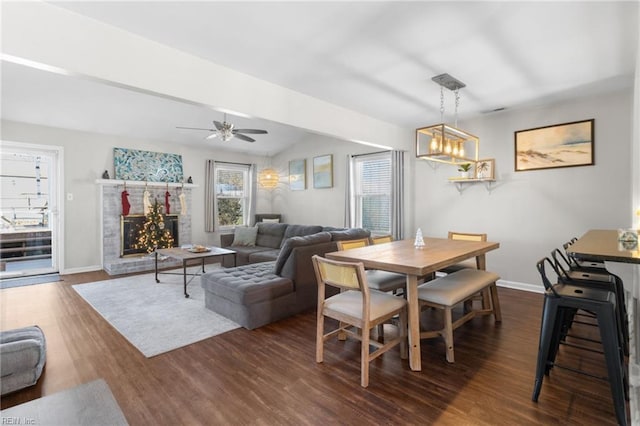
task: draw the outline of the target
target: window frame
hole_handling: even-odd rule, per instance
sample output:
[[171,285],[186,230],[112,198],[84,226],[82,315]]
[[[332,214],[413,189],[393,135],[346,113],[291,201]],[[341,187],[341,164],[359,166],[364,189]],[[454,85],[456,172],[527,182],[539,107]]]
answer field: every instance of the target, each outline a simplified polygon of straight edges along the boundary
[[386,235],[391,234],[392,222],[392,182],[393,176],[391,151],[359,155],[352,158],[353,164],[353,186],[352,201],[354,208],[354,212],[355,226],[364,228],[363,224],[365,221],[363,209],[364,201],[365,197],[363,189],[363,183],[361,169],[366,162],[383,160],[388,161],[388,177],[389,183],[386,191],[375,194],[369,194],[370,196],[385,197],[388,201],[388,229],[369,229],[372,234],[376,234]]
[[[213,196],[214,210],[213,208],[215,229],[221,231],[232,230],[239,226],[249,226],[249,211],[251,200],[251,164],[216,162],[214,164],[214,192]],[[219,197],[217,190],[219,183],[218,178],[221,171],[242,172],[243,180],[242,196],[229,196]],[[242,223],[233,225],[221,225],[219,220],[218,199],[240,199],[240,203],[242,208]]]

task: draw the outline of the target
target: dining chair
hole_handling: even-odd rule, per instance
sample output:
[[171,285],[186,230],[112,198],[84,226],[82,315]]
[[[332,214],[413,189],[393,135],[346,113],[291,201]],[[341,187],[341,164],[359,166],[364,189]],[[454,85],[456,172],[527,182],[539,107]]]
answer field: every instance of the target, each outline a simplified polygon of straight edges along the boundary
[[[368,286],[372,289],[384,292],[390,292],[397,296],[402,289],[404,295],[404,290],[406,283],[406,276],[403,274],[387,271],[372,269],[366,269],[365,273],[367,277]],[[369,245],[369,238],[351,240],[337,241],[337,246],[339,251],[357,248],[364,247]],[[381,323],[378,328],[378,341],[384,342],[384,324]]]
[[[403,298],[370,289],[364,267],[362,263],[334,261],[314,255],[312,259],[318,287],[316,343],[316,363],[323,363],[324,343],[333,336],[342,333],[361,341],[361,387],[367,387],[369,383],[369,368],[370,362],[400,343],[401,359],[408,358],[407,337],[407,301]],[[398,335],[384,344],[370,339],[370,333],[373,328],[396,316],[399,318]],[[338,327],[325,333],[325,316],[338,321]],[[341,292],[325,299],[326,286],[339,288]],[[370,352],[371,345],[375,349]]]
[[[473,241],[487,241],[487,233],[465,233],[452,231],[448,231],[448,239],[452,240]],[[463,269],[477,269],[476,258],[472,258],[466,260],[439,270],[439,272],[450,273]]]
[[[403,274],[386,271],[371,269],[366,270],[368,284],[370,288],[380,291],[387,292],[395,292],[405,287],[406,283],[406,276]],[[369,246],[369,239],[365,238],[363,239],[359,239],[339,241],[336,242],[339,251]]]
[[372,245],[373,244],[379,244],[388,243],[393,241],[393,237],[390,235],[383,235],[379,236],[374,236],[370,237]]

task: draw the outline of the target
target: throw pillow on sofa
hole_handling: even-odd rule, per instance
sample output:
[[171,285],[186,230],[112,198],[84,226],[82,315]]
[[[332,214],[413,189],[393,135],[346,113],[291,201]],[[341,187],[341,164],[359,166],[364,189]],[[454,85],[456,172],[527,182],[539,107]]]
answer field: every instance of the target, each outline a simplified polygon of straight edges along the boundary
[[280,253],[275,263],[274,273],[278,275],[281,273],[284,266],[292,251],[296,247],[305,246],[314,244],[330,242],[331,240],[331,235],[327,232],[319,232],[315,234],[304,236],[295,236],[287,239],[281,248]]
[[237,227],[234,231],[234,238],[231,246],[241,246],[254,247],[256,242],[258,227]]

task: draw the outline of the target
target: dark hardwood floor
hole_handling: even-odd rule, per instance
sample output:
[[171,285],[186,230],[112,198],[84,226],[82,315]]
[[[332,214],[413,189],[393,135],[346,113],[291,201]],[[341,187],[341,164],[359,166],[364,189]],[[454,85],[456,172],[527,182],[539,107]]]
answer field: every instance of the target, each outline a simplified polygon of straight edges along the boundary
[[[357,342],[327,342],[324,364],[315,364],[315,312],[309,312],[251,331],[242,328],[148,359],[139,352],[71,289],[73,284],[110,279],[103,271],[63,276],[61,282],[0,290],[1,330],[36,324],[42,327],[47,339],[47,363],[42,377],[36,386],[2,397],[2,409],[100,378],[105,379],[131,425],[277,425],[358,424],[526,425],[549,424],[600,425],[616,423],[608,383],[555,368],[544,383],[538,404],[531,401],[543,295],[499,288],[503,317],[503,323],[495,325],[492,317],[477,318],[455,331],[455,364],[446,364],[443,343],[440,339],[423,340],[422,345],[422,372],[411,372],[407,360],[400,360],[397,347],[371,364],[370,387],[360,388],[359,347]],[[562,347],[558,359],[605,376],[603,355]],[[433,310],[423,313],[423,323],[436,319]],[[592,333],[589,326],[577,326],[587,333]]]

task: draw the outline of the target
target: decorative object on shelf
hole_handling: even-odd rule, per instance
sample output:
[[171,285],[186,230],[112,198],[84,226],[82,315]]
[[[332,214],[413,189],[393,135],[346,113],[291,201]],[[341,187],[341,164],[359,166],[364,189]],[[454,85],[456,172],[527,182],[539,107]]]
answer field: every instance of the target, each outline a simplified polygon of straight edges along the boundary
[[151,206],[150,212],[146,214],[146,218],[142,228],[138,234],[137,239],[133,245],[134,249],[145,249],[149,253],[153,253],[158,248],[169,248],[174,246],[174,239],[169,229],[165,229],[164,217],[162,210],[162,206],[156,199]]
[[[459,90],[467,85],[447,74],[441,74],[431,79],[440,85],[440,103],[441,123],[416,129],[416,157],[427,160],[455,165],[471,162],[472,163],[478,160],[479,144],[479,138],[467,132],[457,128],[457,118],[459,102]],[[444,87],[455,92],[455,114],[454,127],[444,123]]]
[[464,163],[459,165],[458,170],[460,173],[460,177],[464,179],[466,179],[470,178],[472,164],[470,163]]
[[416,234],[414,244],[415,248],[421,249],[422,248],[426,245],[425,244],[422,233],[421,228],[418,228]]
[[594,119],[585,120],[541,127],[514,132],[515,142],[515,171],[523,171],[553,168],[594,165]]
[[192,184],[193,182],[192,178],[190,175],[187,180],[187,183]]
[[330,154],[328,155],[314,157],[313,162],[313,172],[314,188],[320,189],[321,188],[332,188],[333,184],[333,166],[332,155]]
[[110,179],[110,176],[108,170],[105,170],[102,175],[102,179]]
[[258,182],[261,188],[270,189],[276,188],[279,182],[279,176],[278,171],[272,168],[265,168],[259,173],[258,178]]
[[475,163],[475,168],[474,179],[495,179],[495,159],[484,159],[479,161]]
[[302,159],[298,160],[293,160],[289,161],[289,180],[290,190],[302,190],[306,189],[306,159]]
[[160,153],[154,152],[120,148],[114,148],[115,179],[125,180],[159,182],[183,182],[183,173],[182,156],[177,154]]
[[255,129],[235,129],[233,124],[226,122],[226,112],[224,115],[223,123],[213,120],[216,129],[205,128],[183,127],[179,126],[175,127],[179,129],[198,130],[203,130],[213,132],[204,139],[212,139],[217,137],[225,142],[235,138],[248,142],[254,142],[254,139],[245,135],[244,133],[249,134],[267,134],[267,130]]

